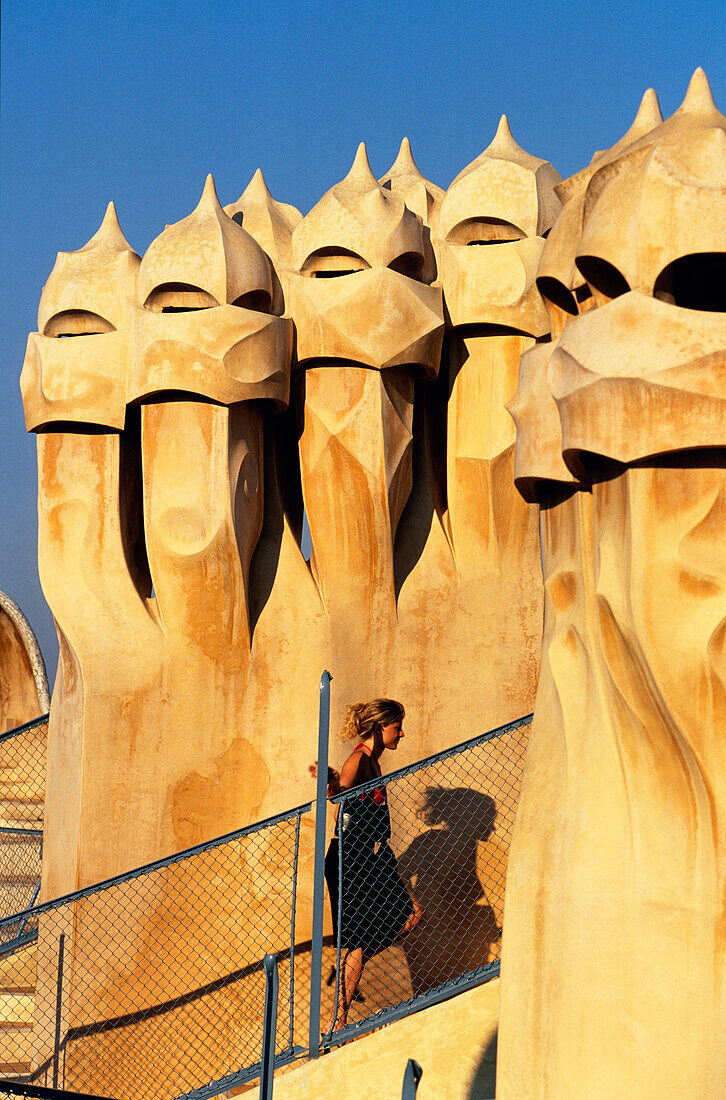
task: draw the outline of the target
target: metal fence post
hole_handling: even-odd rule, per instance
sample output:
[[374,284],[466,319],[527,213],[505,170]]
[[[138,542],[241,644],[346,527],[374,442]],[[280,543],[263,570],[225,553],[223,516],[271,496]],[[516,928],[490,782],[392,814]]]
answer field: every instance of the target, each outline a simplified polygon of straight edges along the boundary
[[278,997],[278,970],[277,957],[269,953],[264,956],[263,964],[266,981],[263,1028],[260,1089],[260,1100],[272,1100],[273,1095]]
[[61,933],[59,940],[57,978],[55,1033],[53,1063],[53,1088],[58,1088],[60,1044],[62,1009],[63,978],[65,933]]
[[311,950],[310,1006],[308,1044],[310,1057],[316,1058],[319,1053],[320,1035],[324,886],[329,734],[330,710],[330,690],[331,674],[326,670],[321,674],[320,685],[319,731],[318,740],[316,807],[313,899],[313,916]]
[[423,1075],[422,1067],[413,1059],[409,1059],[406,1068],[404,1076],[401,1100],[415,1100],[418,1086]]
[[289,990],[289,1049],[293,1052],[295,1033],[294,1001],[295,993],[295,930],[297,893],[299,866],[299,849],[301,820],[302,812],[298,810],[296,815],[295,842],[292,881],[292,896],[290,934],[290,967]]
[[[343,859],[345,808],[346,803],[344,799],[340,802],[338,809],[338,819],[342,826],[338,830],[338,887],[336,951],[334,997],[333,1021],[327,1034],[331,1036],[338,1018],[339,1010],[339,999],[341,987],[341,941],[343,886]],[[342,980],[343,997],[345,995],[344,974]]]

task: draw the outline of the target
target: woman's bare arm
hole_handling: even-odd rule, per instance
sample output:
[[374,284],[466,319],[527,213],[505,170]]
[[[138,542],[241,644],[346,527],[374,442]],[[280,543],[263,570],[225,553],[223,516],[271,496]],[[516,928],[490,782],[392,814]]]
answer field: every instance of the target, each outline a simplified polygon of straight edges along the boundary
[[[329,765],[327,779],[327,794],[328,798],[332,797],[340,791],[340,774]],[[317,759],[312,764],[308,766],[308,770],[313,779],[317,779]]]
[[370,769],[366,766],[368,763],[368,757],[363,755],[359,752],[353,752],[345,762],[341,770],[339,781],[339,790],[347,790],[371,777],[366,772]]
[[[327,791],[328,799],[343,791],[351,788],[373,776],[371,769],[367,766],[368,758],[360,753],[353,752],[347,759],[339,773],[331,767],[328,768]],[[317,778],[317,760],[307,768],[313,778]]]

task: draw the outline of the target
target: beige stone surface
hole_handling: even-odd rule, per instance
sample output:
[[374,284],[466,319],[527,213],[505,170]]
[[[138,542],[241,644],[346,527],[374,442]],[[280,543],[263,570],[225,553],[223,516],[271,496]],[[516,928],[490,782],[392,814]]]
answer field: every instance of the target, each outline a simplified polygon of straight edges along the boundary
[[[292,335],[291,321],[254,308],[271,306],[272,265],[260,246],[221,210],[210,177],[197,210],[179,226],[166,228],[137,266],[138,284],[115,312],[101,300],[109,285],[109,250],[116,256],[122,238],[110,210],[99,233],[82,252],[64,256],[65,287],[46,288],[40,314],[51,330],[61,316],[106,310],[115,331],[56,342],[71,352],[112,335],[122,343],[95,347],[101,375],[116,377],[124,395],[118,432],[111,416],[84,415],[91,428],[76,432],[64,406],[39,435],[39,573],[59,627],[61,658],[51,722],[45,895],[52,896],[256,818],[269,782],[269,771],[254,744],[264,733],[247,728],[238,706],[249,669],[252,627],[249,593],[250,562],[262,528],[264,509],[263,430],[264,409],[287,403]],[[35,406],[35,361],[29,356],[22,376],[27,409]],[[142,398],[142,403],[124,405],[128,394]],[[102,811],[103,829],[90,824]],[[93,278],[105,289],[94,294]]]
[[[59,630],[61,654],[51,718],[44,897],[53,897],[310,798],[320,669],[333,671],[333,729],[348,701],[385,694],[405,702],[407,735],[395,762],[403,764],[529,711],[537,684],[543,607],[542,672],[506,899],[499,1097],[720,1097],[726,1089],[723,897],[726,883],[726,708],[724,532],[726,528],[726,310],[723,293],[726,228],[726,124],[698,70],[681,107],[665,122],[650,90],[625,136],[567,181],[516,144],[504,117],[491,144],[443,191],[421,175],[406,140],[389,172],[377,181],[361,145],[349,173],[305,215],[273,198],[260,172],[225,211],[209,178],[197,208],[137,256],[122,234],[111,203],[98,233],[80,251],[61,253],[41,297],[37,332],[30,335],[21,381],[28,429],[38,432],[40,575]],[[406,1020],[280,1079],[282,1095],[397,1087],[409,1055],[425,1066],[421,1096],[484,1096],[486,1049],[494,1027],[493,984]],[[131,935],[123,974],[117,973],[114,938],[99,945],[100,1015],[167,995],[144,984],[155,957],[141,922]],[[166,945],[181,957],[207,885],[203,876]],[[41,992],[54,981],[54,945],[41,929],[37,975]],[[309,881],[313,828],[302,827],[301,879]],[[160,1039],[137,1033],[139,1058],[151,1063]],[[37,1057],[48,1047],[50,1020],[37,1021]],[[63,1006],[65,1024],[82,1010],[73,988]],[[299,549],[305,514],[313,548],[309,563]],[[300,929],[309,930],[309,889],[301,889]],[[401,959],[416,983],[416,959]]]
[[[315,754],[317,676],[326,665],[335,674],[333,728],[350,699],[383,694],[402,697],[411,716],[402,764],[527,712],[534,697],[541,598],[534,508],[523,505],[512,486],[513,430],[504,406],[515,389],[517,356],[542,326],[530,273],[542,242],[536,235],[482,250],[447,241],[451,272],[436,285],[432,229],[445,202],[455,222],[501,217],[509,169],[523,193],[515,214],[527,233],[541,230],[552,204],[553,169],[524,153],[502,127],[487,156],[477,162],[478,191],[456,186],[453,200],[420,174],[407,142],[382,183],[373,177],[362,145],[348,174],[305,217],[272,197],[260,172],[225,212],[209,177],[196,210],[158,235],[141,258],[128,246],[111,205],[97,234],[78,252],[61,253],[42,295],[38,333],[31,335],[21,381],[29,427],[38,432],[41,580],[57,621],[62,653],[51,722],[46,897],[89,883],[283,808],[312,794],[306,766]],[[485,251],[505,257],[487,274],[493,301],[478,315],[469,260]],[[467,333],[452,332],[443,357],[444,295],[465,304]],[[462,663],[470,662],[473,692],[463,700],[457,687]],[[299,551],[304,508],[313,545],[309,564]],[[503,327],[484,339],[470,326],[490,323],[490,305]],[[509,283],[526,265],[525,290]],[[103,806],[103,829],[93,825]]]
[[[417,476],[406,529],[424,542],[418,560],[408,568],[397,603],[404,646],[411,638],[407,668],[419,668],[422,636],[426,637],[423,664],[426,671],[418,683],[409,674],[410,696],[426,699],[426,710],[442,716],[460,713],[464,698],[457,666],[463,655],[479,653],[484,681],[478,687],[480,713],[493,725],[525,712],[536,684],[542,604],[536,509],[519,500],[512,481],[515,434],[505,404],[516,392],[519,355],[548,329],[548,320],[534,282],[542,238],[560,204],[551,189],[559,177],[552,167],[526,153],[515,143],[504,118],[490,146],[453,181],[434,214],[433,243],[450,326],[445,343],[438,389],[432,386],[420,402],[425,441],[419,461],[428,474],[428,487]],[[423,619],[430,607],[437,608],[433,622],[424,627]],[[420,530],[431,513],[428,529]]]
[[75,252],[60,253],[41,295],[38,317],[39,332],[30,335],[20,382],[28,429],[36,430],[54,422],[74,422],[120,429],[124,426],[129,356],[128,332],[130,311],[140,260],[130,247],[119,226],[114,206],[110,203],[99,230],[84,247]]
[[[15,601],[0,591],[0,733],[14,728],[47,712],[50,702],[46,670],[37,640],[28,621]],[[0,779],[0,801],[3,797],[2,779]]]
[[[408,1058],[414,1058],[423,1068],[423,1076],[417,1092],[417,1100],[493,1100],[499,999],[499,980],[495,979],[482,986],[392,1024],[324,1056],[275,1074],[275,1100],[303,1100],[315,1096],[324,1096],[332,1100],[347,1100],[351,1097],[399,1097]],[[243,1092],[255,1100],[259,1095],[259,1088],[254,1087]]]
[[[723,250],[726,237],[726,120],[714,107],[704,74],[696,71],[681,109],[662,124],[648,96],[630,134],[563,188],[571,261],[564,231],[558,243],[558,276],[544,255],[545,295],[552,293],[554,345],[525,355],[513,410],[518,428],[517,476],[524,491],[540,504],[546,604],[541,678],[510,862],[504,927],[498,1097],[721,1097],[726,1089],[726,997],[723,902],[726,879],[726,702],[724,534],[726,530],[725,404],[726,304],[723,294]],[[566,322],[555,310],[578,286],[579,270],[593,301],[581,296]]]
[[[556,206],[554,169],[519,149],[504,125],[466,184],[447,199],[452,233],[436,237],[446,195],[418,172],[407,143],[382,183],[373,176],[362,146],[347,177],[327,192],[305,218],[272,197],[260,173],[225,212],[210,176],[195,211],[157,236],[141,258],[129,248],[110,207],[99,233],[79,253],[62,253],[42,297],[38,334],[31,335],[21,381],[28,425],[39,437],[39,574],[58,627],[61,656],[51,709],[43,898],[53,898],[298,804],[314,794],[307,766],[316,755],[318,680],[324,666],[333,671],[333,735],[347,703],[383,694],[403,699],[408,733],[394,763],[407,763],[529,712],[534,700],[542,609],[536,506],[523,503],[513,486],[514,430],[505,407],[515,390],[519,354],[546,331],[547,318],[533,280],[543,237]],[[143,981],[158,966],[159,912],[152,906],[125,936],[130,954],[120,975],[112,929],[93,958],[101,987],[92,1009],[99,1020],[163,1001],[170,991]],[[63,1007],[64,1026],[83,1020],[83,960],[76,947],[91,926],[78,907],[66,947],[76,975]],[[141,1063],[173,1059],[173,1013],[158,1034],[138,1027],[103,1042],[132,1041]],[[304,824],[300,851],[299,938],[309,936],[312,830]],[[57,948],[52,929],[40,931],[38,996],[50,1005]],[[450,938],[461,957],[480,958],[490,945],[473,919],[471,935]],[[165,939],[177,959],[196,925],[186,909]],[[36,1058],[46,1057],[53,1021],[37,1019]],[[472,249],[461,234],[471,222],[475,241],[493,239],[494,247]],[[490,903],[501,911],[504,873],[491,886]],[[307,563],[300,548],[305,513],[313,554]],[[210,904],[212,886],[200,880],[194,906]],[[502,218],[517,218],[516,238],[500,237]],[[415,983],[423,965],[412,956],[401,961]],[[333,738],[330,758],[337,765],[347,751]],[[75,1057],[102,1060],[91,1041]],[[522,190],[515,209],[506,204],[511,187]],[[236,1043],[250,1019],[235,1016]],[[479,278],[487,280],[488,297],[473,290]],[[188,985],[209,979],[191,968]]]

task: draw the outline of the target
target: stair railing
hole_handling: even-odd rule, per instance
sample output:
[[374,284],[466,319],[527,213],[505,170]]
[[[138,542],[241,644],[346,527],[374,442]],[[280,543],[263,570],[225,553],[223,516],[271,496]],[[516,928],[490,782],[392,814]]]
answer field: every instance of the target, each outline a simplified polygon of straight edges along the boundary
[[[13,953],[31,928],[39,944],[35,1025],[28,1033],[28,1061],[34,1064],[33,1081],[113,1097],[133,1091],[135,1097],[203,1099],[263,1076],[268,1089],[275,1069],[302,1057],[319,1055],[321,1011],[335,1017],[352,936],[360,933],[361,921],[351,921],[351,896],[376,927],[382,901],[374,879],[365,887],[366,859],[385,858],[389,884],[399,883],[397,906],[416,896],[425,916],[407,937],[392,936],[368,960],[346,1024],[326,1036],[325,1046],[333,1046],[480,984],[498,973],[506,858],[531,714],[328,799],[327,790],[331,676],[321,676],[314,843],[300,859],[303,819],[310,825],[311,802],[0,921],[0,955]],[[332,801],[341,816],[384,801],[390,814],[391,836],[376,840],[363,859],[351,835],[340,830],[336,909],[329,914],[325,894],[326,809]],[[310,902],[311,939],[305,942],[297,932],[298,894]],[[60,987],[58,960],[62,943],[64,960]],[[334,870],[328,869],[328,885],[335,885]]]

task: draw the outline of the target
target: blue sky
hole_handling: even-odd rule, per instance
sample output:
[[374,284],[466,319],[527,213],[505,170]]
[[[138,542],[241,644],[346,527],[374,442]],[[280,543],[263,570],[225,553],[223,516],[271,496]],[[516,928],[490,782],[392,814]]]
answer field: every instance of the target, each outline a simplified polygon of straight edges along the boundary
[[564,177],[585,165],[594,151],[611,145],[628,128],[645,88],[655,86],[665,115],[679,106],[694,67],[705,67],[718,105],[726,111],[726,3],[643,2],[590,4],[563,2],[476,3],[420,0],[407,3],[247,2],[169,3],[2,0],[1,223],[3,294],[7,307],[1,361],[0,439],[0,587],[20,603],[38,634],[52,681],[57,657],[56,635],[37,580],[35,443],[25,433],[18,383],[27,332],[35,328],[38,297],[58,251],[79,248],[95,233],[109,199],[114,199],[126,238],[141,253],[164,226],[185,216],[196,204],[207,172],[212,171],[222,203],[235,200],[260,166],[275,197],[306,210],[347,171],[359,140],[366,140],[373,171],[382,175],[394,158],[403,135],[409,136],[420,169],[443,187],[490,142],[501,112],[507,113],[514,136],[528,151],[551,160]]

